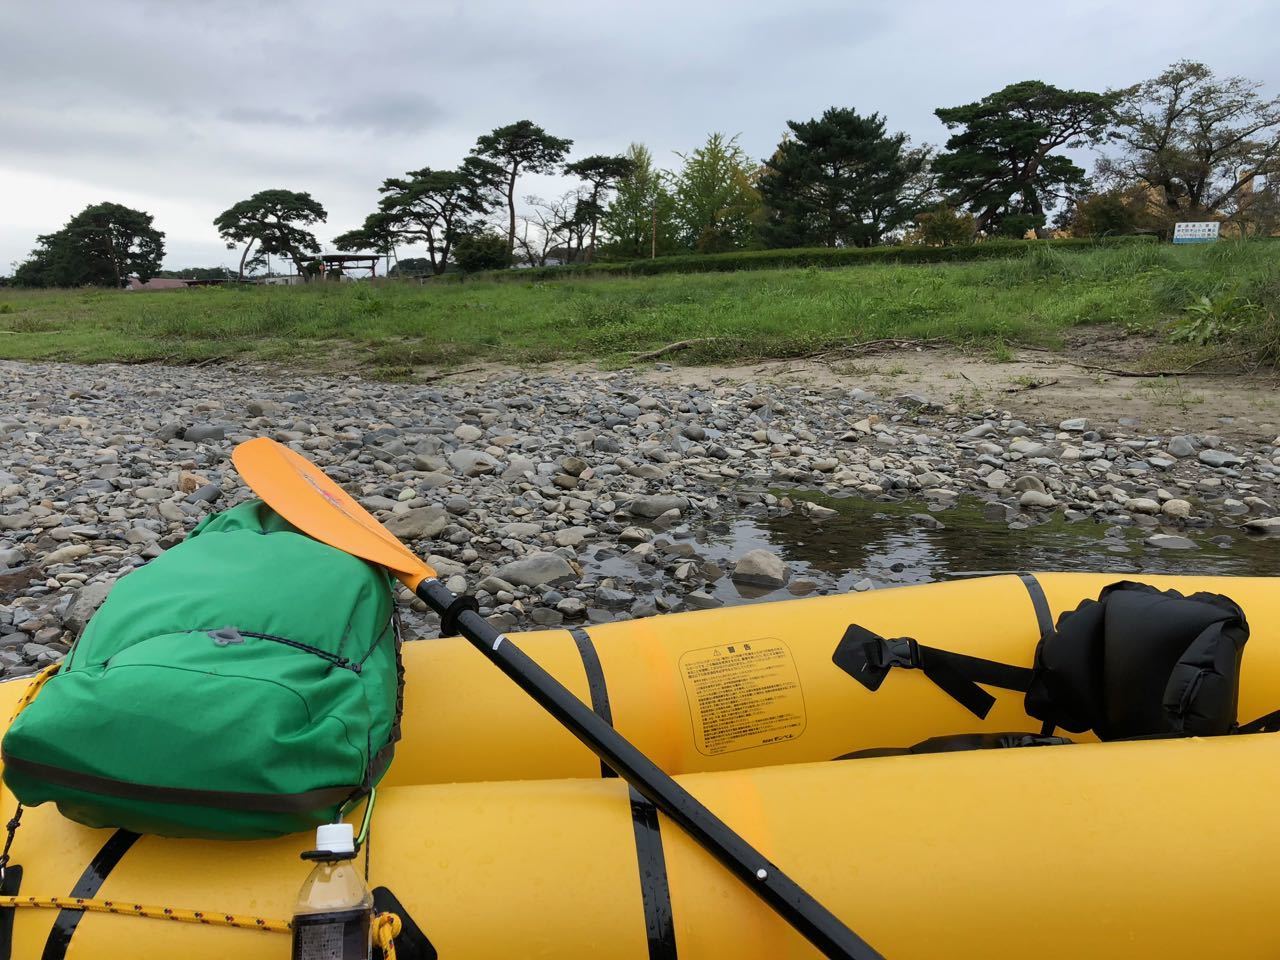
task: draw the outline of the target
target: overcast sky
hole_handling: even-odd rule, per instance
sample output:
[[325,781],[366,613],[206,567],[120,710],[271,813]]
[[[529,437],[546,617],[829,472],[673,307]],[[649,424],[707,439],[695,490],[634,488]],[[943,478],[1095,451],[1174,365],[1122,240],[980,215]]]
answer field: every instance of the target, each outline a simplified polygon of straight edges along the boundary
[[[574,155],[622,151],[633,139],[646,143],[664,165],[715,130],[736,134],[753,158],[767,156],[788,119],[807,119],[832,104],[881,113],[920,143],[946,139],[933,108],[969,102],[1010,82],[1034,78],[1077,89],[1099,90],[1144,80],[1178,58],[1201,59],[1220,72],[1248,75],[1280,93],[1280,4],[1273,0],[1063,0],[1054,4],[1014,0],[731,0],[562,0],[540,3],[488,0],[380,3],[325,0],[0,0],[0,274],[30,251],[36,234],[53,231],[88,203],[110,200],[148,210],[167,235],[166,267],[234,263],[210,224],[218,212],[261,188],[309,190],[330,212],[321,240],[358,225],[375,204],[380,180],[412,168],[456,164],[481,132],[526,117],[575,142]],[[530,182],[522,192],[556,193],[556,184]]]

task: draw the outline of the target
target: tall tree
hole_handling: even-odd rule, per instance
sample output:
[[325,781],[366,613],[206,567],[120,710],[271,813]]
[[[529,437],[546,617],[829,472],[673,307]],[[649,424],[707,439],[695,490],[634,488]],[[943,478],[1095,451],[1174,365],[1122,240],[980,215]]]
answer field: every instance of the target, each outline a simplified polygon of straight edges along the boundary
[[475,229],[478,219],[490,213],[496,205],[493,183],[500,173],[497,165],[475,156],[467,158],[456,170],[434,170],[428,167],[409,172],[403,177],[386,179],[380,189],[379,212],[366,221],[365,229],[372,225],[384,227],[401,243],[425,242],[433,273],[440,274],[447,268],[452,248],[460,236]]
[[60,231],[37,238],[38,245],[28,260],[15,271],[14,283],[27,286],[74,286],[95,285],[123,287],[133,275],[144,281],[157,274],[164,255],[164,234],[153,226],[153,218],[150,214],[115,203],[104,202],[89,206],[71,218]]
[[886,234],[908,222],[917,209],[917,182],[929,163],[927,150],[911,148],[906,133],[887,133],[885,119],[876,112],[864,117],[852,109],[831,107],[815,120],[788,122],[789,132],[766,163],[758,185],[768,213],[763,233],[770,246],[868,246],[881,242]]
[[941,188],[952,194],[952,200],[975,213],[979,230],[1020,233],[1029,227],[1043,229],[1048,209],[1080,192],[1087,184],[1086,172],[1069,158],[1053,151],[1098,144],[1106,137],[1124,91],[1094,92],[1063,90],[1040,81],[1024,81],[1010,85],[971,104],[934,110],[937,117],[954,132],[933,164]]
[[1261,84],[1239,77],[1217,78],[1205,64],[1186,60],[1175,63],[1158,76],[1127,91],[1118,113],[1118,153],[1099,162],[1099,173],[1119,189],[1143,183],[1157,192],[1155,199],[1172,219],[1187,213],[1229,215],[1241,212],[1268,194],[1253,188],[1264,179],[1280,174],[1280,97],[1265,99],[1259,92]]
[[672,253],[678,249],[674,212],[674,200],[668,189],[664,172],[655,168],[651,152],[642,144],[632,143],[626,155],[632,166],[631,172],[619,179],[614,197],[601,215],[600,226],[608,241],[601,248],[603,253],[614,259],[628,260]]
[[308,275],[304,265],[305,254],[319,252],[320,245],[314,234],[305,228],[327,221],[327,212],[309,193],[278,189],[272,189],[259,192],[225,210],[215,218],[214,224],[229,250],[244,243],[238,271],[239,278],[243,280],[245,263],[256,242],[258,255],[283,255],[291,259],[299,276]]
[[599,220],[604,212],[604,201],[608,193],[617,187],[618,182],[634,172],[636,162],[628,155],[592,155],[564,166],[565,173],[581,178],[589,185],[589,194],[581,199],[581,215],[589,225],[589,242],[585,259],[588,263],[593,259],[597,243],[597,232]]
[[743,248],[753,244],[763,217],[763,208],[759,192],[755,184],[757,174],[735,138],[712,132],[704,145],[686,154],[677,154],[683,162],[681,170],[674,175],[672,190],[676,217],[686,246],[698,252],[711,253]]
[[554,171],[563,161],[573,143],[571,139],[557,138],[530,120],[521,120],[515,123],[500,127],[478,138],[471,155],[495,163],[499,172],[498,181],[506,198],[509,216],[508,239],[509,252],[514,251],[516,235],[516,185],[520,173],[546,173]]

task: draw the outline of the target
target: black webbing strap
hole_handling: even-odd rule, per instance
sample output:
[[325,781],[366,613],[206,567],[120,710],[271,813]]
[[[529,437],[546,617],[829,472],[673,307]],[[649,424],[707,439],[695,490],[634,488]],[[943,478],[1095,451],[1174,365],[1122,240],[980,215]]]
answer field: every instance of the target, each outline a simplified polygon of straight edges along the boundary
[[1021,692],[1028,690],[1032,674],[1031,669],[926,646],[909,637],[885,639],[853,623],[847,630],[833,656],[833,661],[870,690],[878,690],[891,668],[920,669],[928,679],[980,719],[985,719],[996,699],[977,684],[984,684]]
[[1248,723],[1240,725],[1235,732],[1240,734],[1269,733],[1280,731],[1280,709],[1264,715]]

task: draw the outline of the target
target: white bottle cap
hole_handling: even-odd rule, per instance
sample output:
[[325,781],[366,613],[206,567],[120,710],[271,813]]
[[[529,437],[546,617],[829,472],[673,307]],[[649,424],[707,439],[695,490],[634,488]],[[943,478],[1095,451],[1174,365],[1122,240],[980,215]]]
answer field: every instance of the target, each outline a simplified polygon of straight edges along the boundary
[[336,854],[355,853],[353,825],[344,822],[321,824],[316,830],[316,850]]

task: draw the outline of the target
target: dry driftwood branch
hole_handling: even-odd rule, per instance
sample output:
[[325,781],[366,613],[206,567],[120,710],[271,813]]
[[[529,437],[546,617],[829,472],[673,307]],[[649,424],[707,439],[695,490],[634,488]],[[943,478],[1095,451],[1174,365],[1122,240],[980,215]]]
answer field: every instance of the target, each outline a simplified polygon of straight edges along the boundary
[[881,338],[872,340],[852,342],[801,356],[795,359],[824,359],[837,356],[863,355],[887,348],[913,348],[921,349],[945,342],[945,338],[910,339],[902,338]]
[[1063,364],[1082,369],[1129,378],[1154,378],[1182,376],[1191,373],[1199,367],[1212,362],[1236,359],[1249,355],[1249,350],[1225,355],[1205,357],[1177,370],[1137,370],[1085,363],[1062,358],[1051,360],[1030,359],[1029,362],[1045,365]]
[[1003,392],[1010,394],[1033,390],[1057,384],[1059,381],[1057,377],[1042,381],[1031,381],[1004,388]]
[[480,371],[482,367],[476,366],[474,367],[452,370],[435,374],[427,375],[420,378],[415,382],[424,383],[428,383],[438,381],[453,376],[468,373]]
[[631,362],[637,363],[655,359],[699,345],[714,342],[722,339],[717,337],[702,337],[688,339],[674,342],[652,351],[641,353],[632,357]]

